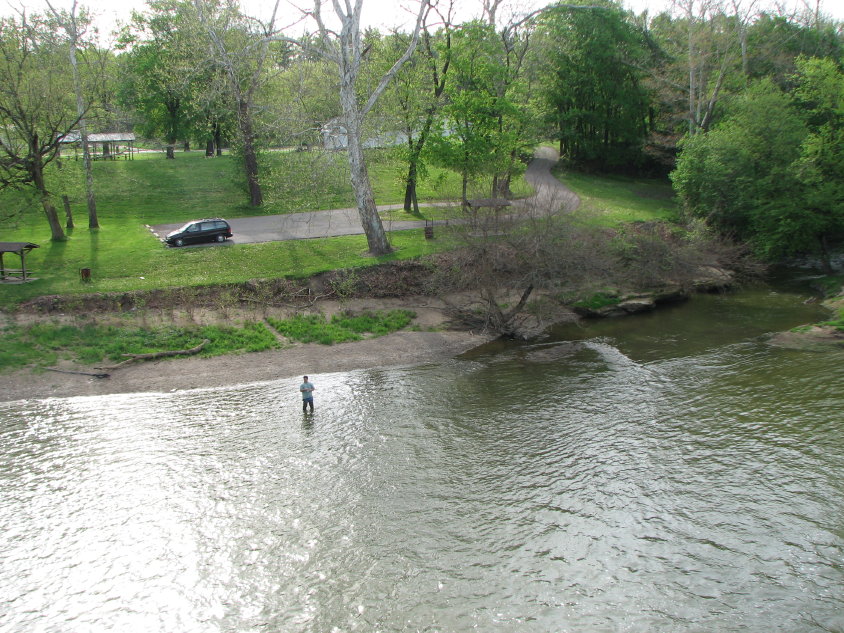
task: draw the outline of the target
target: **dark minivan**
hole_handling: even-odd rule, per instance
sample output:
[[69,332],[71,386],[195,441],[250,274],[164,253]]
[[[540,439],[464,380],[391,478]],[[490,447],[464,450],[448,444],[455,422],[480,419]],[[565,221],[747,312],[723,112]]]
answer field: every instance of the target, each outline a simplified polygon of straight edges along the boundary
[[216,218],[214,219],[206,219],[191,221],[180,228],[167,234],[164,241],[169,244],[177,247],[187,244],[212,241],[223,242],[228,238],[233,236],[229,223],[224,219]]

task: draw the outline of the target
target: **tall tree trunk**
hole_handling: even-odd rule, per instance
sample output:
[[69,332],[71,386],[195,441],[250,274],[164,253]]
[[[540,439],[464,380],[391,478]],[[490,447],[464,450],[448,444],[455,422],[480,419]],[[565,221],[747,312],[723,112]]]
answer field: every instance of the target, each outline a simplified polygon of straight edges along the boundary
[[246,174],[251,206],[255,207],[262,206],[263,198],[258,175],[258,161],[255,147],[251,108],[247,100],[241,100],[238,105],[239,113],[239,121],[243,145],[243,152],[244,166]]
[[696,124],[697,120],[695,113],[695,71],[694,64],[693,31],[694,17],[689,9],[687,17],[688,23],[688,49],[689,81],[689,94],[688,98],[689,114],[689,134],[694,135],[697,130]]
[[392,250],[385,234],[375,203],[361,145],[361,126],[364,118],[399,71],[412,55],[417,45],[423,19],[429,7],[428,0],[421,1],[411,41],[403,54],[380,79],[363,106],[359,106],[356,85],[365,51],[361,50],[361,16],[363,1],[357,0],[353,3],[348,0],[344,3],[337,0],[331,3],[342,26],[339,34],[326,28],[321,16],[321,0],[315,0],[312,16],[318,24],[320,35],[328,45],[325,55],[337,65],[340,83],[339,89],[340,101],[343,114],[342,121],[346,128],[351,182],[354,190],[362,226],[366,234],[370,252],[374,255],[384,255]]
[[[416,141],[414,143],[409,134],[408,141],[410,153],[408,164],[408,173],[406,181],[404,208],[405,212],[412,213],[419,215],[419,210],[417,196],[418,172],[418,165],[423,148],[430,133],[434,118],[433,114],[429,111],[424,124]],[[441,93],[438,87],[436,94],[437,98]]]
[[389,253],[392,249],[388,241],[375,203],[361,142],[361,119],[356,101],[357,97],[353,82],[343,81],[340,89],[341,105],[343,109],[343,122],[346,128],[348,148],[348,158],[350,170],[350,177],[362,226],[366,235],[370,253],[374,255],[383,255]]
[[94,186],[92,162],[90,147],[88,140],[87,127],[83,118],[80,122],[83,152],[83,165],[86,177],[86,196],[88,212],[88,223],[89,229],[95,229],[99,227]]
[[214,157],[214,144],[213,137],[209,137],[206,141],[206,145],[205,156],[208,157]]
[[49,193],[41,192],[41,202],[51,230],[51,241],[64,241],[66,237],[59,220],[57,212],[51,201]]
[[217,157],[222,156],[221,137],[221,127],[218,123],[214,123],[214,144],[216,149],[216,153]]
[[85,116],[86,110],[84,103],[80,78],[78,69],[77,52],[77,42],[79,35],[77,31],[77,26],[75,10],[76,6],[74,2],[71,16],[69,33],[70,37],[69,53],[76,96],[76,107],[79,124],[83,155],[83,164],[86,180],[86,194],[88,213],[88,223],[89,229],[99,228],[95,194],[90,146],[88,137],[87,124]]
[[831,275],[835,273],[831,263],[831,259],[826,235],[820,234],[818,238],[820,249],[820,261],[822,272],[827,275]]
[[66,218],[65,229],[74,229],[74,224],[70,202],[68,195],[64,194],[66,195],[62,195],[62,199]]
[[419,214],[417,195],[417,182],[418,178],[417,171],[417,158],[411,156],[408,167],[408,174],[406,178],[404,205],[404,211],[408,213]]
[[166,150],[166,159],[175,159],[175,146],[178,140],[179,132],[179,121],[180,99],[173,97],[166,97],[164,103],[167,113],[165,141],[167,145]]
[[[42,206],[51,229],[51,241],[62,241],[66,239],[64,231],[59,220],[58,215],[45,184],[43,172],[43,167],[40,154],[32,152],[33,162],[30,172],[32,176],[34,185],[39,194]],[[38,147],[37,135],[33,140],[32,147]]]

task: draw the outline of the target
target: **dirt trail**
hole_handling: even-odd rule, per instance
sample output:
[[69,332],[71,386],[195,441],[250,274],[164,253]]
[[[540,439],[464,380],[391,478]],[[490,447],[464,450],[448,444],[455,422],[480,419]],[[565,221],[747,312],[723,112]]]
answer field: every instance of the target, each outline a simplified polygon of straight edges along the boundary
[[535,195],[517,204],[531,205],[539,209],[547,209],[551,214],[562,210],[570,213],[580,206],[580,198],[552,174],[551,170],[560,158],[557,151],[549,147],[539,147],[525,173],[525,178],[536,190]]

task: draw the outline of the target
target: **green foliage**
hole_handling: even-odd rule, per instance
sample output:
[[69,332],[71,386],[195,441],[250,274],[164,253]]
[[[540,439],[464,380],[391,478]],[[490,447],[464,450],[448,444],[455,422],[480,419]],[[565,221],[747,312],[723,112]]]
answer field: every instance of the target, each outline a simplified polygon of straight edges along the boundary
[[361,340],[364,334],[375,336],[381,336],[407,327],[415,316],[413,312],[405,310],[394,310],[387,312],[364,313],[358,316],[347,313],[335,315],[329,321],[323,314],[296,315],[288,319],[267,318],[270,325],[287,338],[304,343],[314,342],[327,345],[343,342]]
[[806,134],[806,128],[786,95],[770,82],[764,81],[755,85],[744,95],[733,102],[727,115],[712,131],[685,139],[676,169],[671,175],[674,186],[686,209],[695,216],[704,218],[726,231],[745,239],[750,238],[764,216],[759,213],[768,203],[779,204],[778,209],[783,210],[792,203],[793,180],[789,173],[789,167],[798,155],[800,145]]
[[587,298],[577,301],[573,304],[574,306],[593,310],[597,310],[604,307],[616,305],[620,303],[621,299],[616,293],[598,292]]
[[202,350],[201,355],[210,357],[235,352],[252,352],[276,348],[279,344],[272,332],[263,323],[249,322],[240,327],[209,326],[189,328],[125,328],[95,324],[73,325],[44,322],[26,326],[16,326],[5,329],[0,334],[0,369],[17,369],[28,365],[47,366],[55,364],[57,358],[69,358],[88,365],[109,361],[117,362],[125,359],[124,354],[142,354],[194,348],[207,338],[209,342]]
[[823,269],[830,270],[828,242],[844,234],[844,75],[832,60],[804,59],[796,62],[799,74],[794,77],[797,88],[792,96],[785,95],[770,81],[759,82],[732,103],[727,115],[710,133],[686,139],[672,177],[675,187],[685,206],[693,215],[705,218],[721,229],[753,242],[758,253],[769,258],[799,252],[820,252]]
[[61,140],[77,125],[79,116],[75,109],[73,85],[66,52],[55,36],[56,24],[37,14],[26,15],[22,11],[20,20],[6,17],[0,18],[0,131],[0,189],[15,188],[29,189],[39,198],[51,230],[51,241],[65,240],[65,235],[44,179],[44,170],[58,155]]
[[644,67],[647,54],[644,38],[630,22],[621,7],[611,2],[589,2],[588,6],[578,7],[576,3],[549,7],[543,15],[541,25],[542,43],[539,49],[545,71],[543,97],[547,121],[560,145],[561,155],[579,165],[612,171],[633,170],[644,161],[642,149],[648,132],[647,124],[650,96],[645,87],[645,73],[638,69]]
[[844,43],[836,29],[841,27],[822,18],[809,25],[785,16],[764,12],[759,15],[747,29],[747,71],[750,77],[756,79],[768,77],[784,90],[790,89],[793,85],[793,77],[797,69],[797,60],[801,57],[828,58],[834,60],[841,60],[844,53]]
[[375,336],[380,336],[405,328],[416,315],[412,311],[399,309],[385,312],[368,312],[358,315],[354,315],[350,313],[343,313],[332,316],[332,323],[338,326],[360,334],[369,333]]
[[144,13],[134,12],[131,27],[125,27],[121,35],[121,45],[129,49],[123,61],[118,97],[122,106],[141,113],[138,127],[144,136],[162,138],[169,147],[168,152],[172,158],[173,146],[178,139],[187,137],[193,120],[192,104],[202,102],[201,92],[210,81],[204,70],[201,55],[205,47],[196,46],[197,35],[196,26],[198,19],[193,4],[181,0],[150,0]]
[[318,343],[328,345],[335,343],[360,340],[361,335],[344,328],[338,327],[326,320],[324,315],[296,315],[288,319],[281,320],[270,317],[267,320],[277,331],[289,339],[305,343]]
[[840,331],[844,331],[844,308],[840,308],[838,312],[837,317],[831,320],[821,323],[821,325],[825,325],[836,329]]
[[[511,57],[512,49],[501,50],[500,39],[492,26],[472,21],[453,34],[446,104],[442,107],[442,115],[426,146],[426,155],[433,164],[449,168],[460,173],[463,181],[462,198],[466,197],[468,185],[483,175],[493,179],[492,197],[505,196],[509,180],[523,171],[524,166],[518,159],[527,146],[533,143],[534,133],[531,127],[531,111],[525,98],[523,80],[513,69],[519,66]],[[511,46],[518,48],[522,44],[514,37]]]

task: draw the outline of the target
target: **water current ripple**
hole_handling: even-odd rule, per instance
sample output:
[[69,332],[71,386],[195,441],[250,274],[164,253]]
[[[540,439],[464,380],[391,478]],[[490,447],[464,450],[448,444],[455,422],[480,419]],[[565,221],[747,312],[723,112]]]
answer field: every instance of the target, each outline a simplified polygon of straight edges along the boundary
[[[765,346],[756,333],[683,345],[690,318],[673,325],[666,314],[622,337],[616,332],[527,346],[511,345],[432,366],[319,375],[315,416],[302,417],[293,383],[281,381],[216,390],[0,403],[0,632],[224,632],[279,631],[295,633],[402,631],[547,633],[553,631],[693,633],[698,631],[810,633],[844,629],[844,427],[840,356],[779,351]],[[713,310],[723,310],[722,298],[713,298]]]

